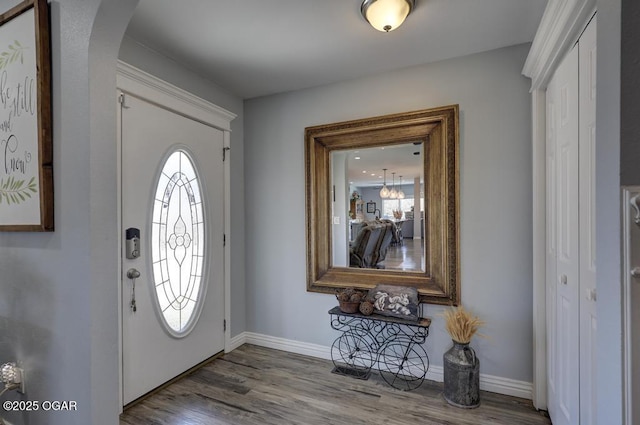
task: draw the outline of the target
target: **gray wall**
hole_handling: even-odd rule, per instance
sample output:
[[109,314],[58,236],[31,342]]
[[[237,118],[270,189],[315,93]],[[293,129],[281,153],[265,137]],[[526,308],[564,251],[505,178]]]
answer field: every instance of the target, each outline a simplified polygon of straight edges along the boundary
[[245,214],[244,191],[244,144],[243,135],[244,123],[242,99],[232,94],[209,80],[192,72],[176,62],[145,47],[129,37],[125,36],[120,47],[119,59],[144,71],[228,110],[238,115],[232,122],[230,165],[231,181],[231,235],[229,240],[231,255],[231,337],[236,336],[246,330],[245,289],[245,268],[244,261],[245,237],[244,218]]
[[[14,392],[4,397],[28,400],[75,400],[79,408],[77,412],[33,412],[16,414],[0,413],[15,424],[58,425],[117,424],[118,414],[118,332],[116,200],[115,97],[115,61],[121,37],[137,0],[58,0],[51,3],[54,183],[55,193],[55,233],[0,233],[0,294],[0,361],[18,360],[27,372],[27,395],[21,396]],[[18,1],[0,1],[0,9],[6,10]]]
[[[245,114],[247,203],[246,260],[248,295],[247,330],[327,345],[337,336],[329,328],[326,311],[336,303],[330,295],[305,293],[303,130],[305,126],[453,103],[461,105],[461,209],[463,302],[489,322],[484,331],[491,337],[474,341],[482,357],[482,372],[523,380],[531,380],[531,313],[530,190],[529,113],[527,84],[519,75],[528,47],[520,46],[309,90],[248,101]],[[77,400],[80,410],[73,413],[35,413],[5,416],[17,425],[118,424],[117,273],[115,159],[115,65],[121,37],[137,0],[56,0],[51,3],[53,74],[55,200],[56,229],[55,233],[0,233],[0,361],[19,360],[29,373],[26,400]],[[620,178],[620,7],[634,7],[635,0],[598,0],[598,119],[597,178],[599,361],[598,380],[598,423],[621,423],[620,226],[619,190]],[[441,354],[449,345],[437,307],[427,306],[426,313],[435,319],[427,349],[434,364],[440,364]],[[625,70],[622,81],[623,91],[637,89],[636,79]],[[631,147],[635,142],[626,130],[622,146]],[[4,11],[19,1],[3,0],[0,6]],[[285,191],[271,189],[288,181],[294,181]],[[490,122],[498,114],[509,119]],[[635,55],[625,50],[624,58]]]
[[[636,0],[623,0],[621,14],[621,78],[620,103],[621,107],[620,114],[620,177],[622,185],[640,185],[640,119],[640,78],[640,3]],[[601,404],[611,404],[617,408],[615,396],[619,393],[614,394],[605,396],[613,399],[605,398]],[[636,404],[640,399],[640,394],[635,394],[634,400]],[[611,267],[615,267],[615,263],[611,262]],[[612,163],[616,158],[611,158]]]
[[[597,348],[597,424],[622,424],[622,327],[621,242],[620,178],[621,164],[620,113],[621,91],[620,68],[621,58],[621,5],[631,6],[638,0],[597,0],[597,93],[596,128],[596,249],[597,315],[598,319]],[[637,76],[626,74],[622,84],[622,91],[637,89]],[[637,60],[637,56],[630,56],[624,60]],[[628,146],[638,142],[629,140]],[[636,48],[639,38],[635,38]]]
[[640,185],[640,121],[637,117],[640,117],[640,84],[638,80],[640,73],[640,42],[640,1],[624,1],[622,5],[621,22],[622,29],[621,38],[621,83],[624,88],[620,94],[622,107],[620,112],[621,150],[620,160],[621,185]]
[[[316,88],[249,100],[245,104],[245,175],[247,203],[261,206],[256,210],[247,210],[247,231],[251,241],[247,246],[247,329],[253,332],[329,346],[338,334],[330,328],[327,311],[336,304],[334,296],[306,292],[304,172],[304,128],[308,126],[459,103],[461,116],[460,177],[460,213],[462,302],[488,323],[483,332],[489,337],[473,341],[480,355],[483,373],[530,382],[532,378],[532,347],[531,148],[530,99],[527,80],[520,75],[529,45],[512,47]],[[440,306],[427,306],[424,313],[435,320],[426,347],[433,364],[442,364],[442,355],[452,344],[444,329]]]

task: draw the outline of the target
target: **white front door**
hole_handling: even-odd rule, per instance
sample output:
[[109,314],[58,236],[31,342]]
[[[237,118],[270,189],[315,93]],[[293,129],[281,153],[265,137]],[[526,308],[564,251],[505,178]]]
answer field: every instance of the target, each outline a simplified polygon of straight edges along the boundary
[[127,94],[121,104],[121,205],[123,239],[128,229],[131,237],[139,230],[139,257],[133,258],[125,252],[127,243],[123,240],[122,281],[123,405],[127,404],[224,349],[224,206],[223,135],[222,131]]

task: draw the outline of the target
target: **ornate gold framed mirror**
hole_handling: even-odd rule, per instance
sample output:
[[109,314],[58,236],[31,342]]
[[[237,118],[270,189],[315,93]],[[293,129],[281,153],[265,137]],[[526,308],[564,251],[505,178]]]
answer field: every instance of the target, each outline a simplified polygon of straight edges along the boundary
[[[458,166],[459,118],[458,104],[443,107],[309,127],[305,129],[307,263],[307,291],[331,293],[346,286],[369,290],[378,284],[417,287],[421,302],[439,304],[458,305],[460,298],[459,267],[459,170]],[[410,220],[416,230],[410,242],[416,247],[418,268],[385,267],[386,260],[376,264],[354,263],[352,254],[363,221],[372,226],[387,214],[381,210],[370,221],[363,215],[353,216],[350,211],[353,183],[349,167],[365,153],[369,156],[374,150],[386,150],[389,154],[413,147],[413,163],[419,169],[417,175],[407,175],[415,188],[413,199],[415,208],[410,216],[409,211],[403,211],[399,200],[393,217],[386,217],[385,222],[394,222],[396,229]],[[362,170],[363,174],[370,174],[374,180],[387,163],[399,168],[410,165],[397,163],[393,156],[383,156],[375,170]],[[382,186],[381,181],[371,184],[375,193]],[[387,199],[380,199],[381,205],[387,209]]]

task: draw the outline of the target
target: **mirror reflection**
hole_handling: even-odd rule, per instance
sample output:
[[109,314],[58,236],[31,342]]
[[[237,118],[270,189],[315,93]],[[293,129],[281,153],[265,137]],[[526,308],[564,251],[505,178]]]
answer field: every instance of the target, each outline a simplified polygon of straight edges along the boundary
[[332,215],[332,266],[391,270],[400,271],[425,272],[424,174],[423,142],[417,141],[401,144],[391,144],[369,148],[331,151],[331,182],[333,190]]

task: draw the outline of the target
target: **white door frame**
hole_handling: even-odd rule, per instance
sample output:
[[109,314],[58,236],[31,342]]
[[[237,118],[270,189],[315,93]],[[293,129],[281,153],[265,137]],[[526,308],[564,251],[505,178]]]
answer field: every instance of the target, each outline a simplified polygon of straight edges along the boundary
[[623,368],[624,372],[623,385],[623,400],[624,404],[623,413],[624,424],[633,424],[634,416],[633,383],[631,378],[633,370],[632,343],[633,336],[631,323],[632,317],[632,285],[637,285],[635,279],[630,272],[635,265],[630,259],[631,249],[631,244],[630,235],[632,226],[631,222],[633,214],[630,199],[634,193],[640,192],[640,186],[622,186],[622,213],[623,217],[622,221],[623,231],[623,268],[623,341]]
[[[230,324],[230,285],[230,242],[231,238],[230,223],[230,143],[231,121],[236,118],[236,114],[226,110],[121,61],[118,61],[117,67],[116,86],[119,93],[128,93],[152,103],[159,105],[176,113],[213,127],[223,131],[225,152],[220,154],[225,155],[224,168],[224,230],[226,243],[224,249],[224,316],[225,320],[224,341],[225,352],[231,348]],[[117,118],[118,190],[117,188],[118,210],[117,228],[119,253],[122,252],[123,235],[121,233],[121,170],[122,134],[120,113]],[[122,303],[119,303],[118,319],[119,339],[119,392],[120,406],[122,406],[122,375],[123,371],[122,358],[123,345],[122,340]],[[122,256],[118,254],[118,265],[120,280],[118,284],[118,299],[122,298]]]
[[535,407],[542,410],[547,410],[546,315],[545,281],[546,263],[545,253],[546,243],[546,172],[545,168],[546,158],[546,87],[561,60],[576,42],[588,22],[596,11],[596,0],[549,0],[522,72],[526,76],[532,79],[531,91],[532,99],[532,124],[533,220],[533,342],[534,352],[532,401]]

